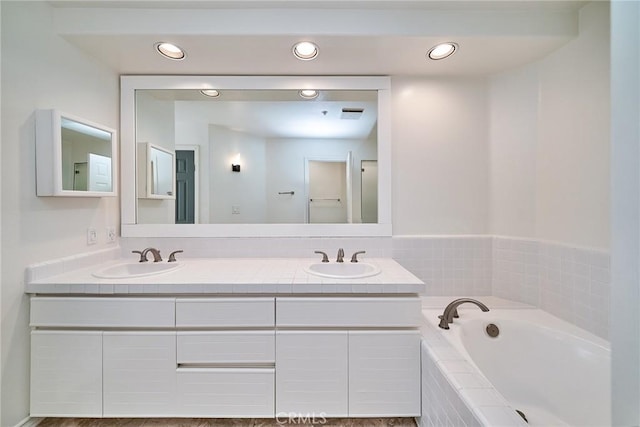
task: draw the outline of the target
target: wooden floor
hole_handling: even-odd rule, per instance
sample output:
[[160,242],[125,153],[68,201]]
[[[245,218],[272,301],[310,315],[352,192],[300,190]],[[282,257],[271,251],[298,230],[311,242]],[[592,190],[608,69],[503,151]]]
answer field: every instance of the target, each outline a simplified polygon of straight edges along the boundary
[[413,418],[375,418],[357,419],[341,418],[325,419],[317,418],[314,422],[294,419],[290,420],[286,418],[274,419],[211,419],[199,418],[193,419],[183,418],[131,419],[120,418],[110,419],[76,418],[45,418],[36,427],[280,427],[287,426],[291,427],[300,426],[345,427],[415,427],[416,423]]

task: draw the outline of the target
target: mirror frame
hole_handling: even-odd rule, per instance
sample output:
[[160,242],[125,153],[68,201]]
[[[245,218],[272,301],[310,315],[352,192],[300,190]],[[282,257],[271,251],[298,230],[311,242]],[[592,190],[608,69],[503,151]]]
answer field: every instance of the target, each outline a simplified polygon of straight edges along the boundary
[[[122,75],[121,83],[121,182],[127,184],[121,186],[121,232],[123,237],[349,237],[392,236],[391,209],[391,107],[390,80],[388,76],[199,76],[192,75],[178,76],[153,75],[149,76],[138,75],[134,76]],[[207,89],[230,90],[298,90],[305,89],[328,90],[378,90],[378,224],[353,224],[137,224],[136,169],[135,91],[146,89],[185,89],[198,90]]]
[[[40,109],[35,112],[36,126],[36,196],[76,197],[117,197],[118,180],[118,148],[117,131],[106,126],[54,109]],[[111,191],[89,191],[67,190],[63,189],[62,166],[62,118],[106,132],[111,134]]]

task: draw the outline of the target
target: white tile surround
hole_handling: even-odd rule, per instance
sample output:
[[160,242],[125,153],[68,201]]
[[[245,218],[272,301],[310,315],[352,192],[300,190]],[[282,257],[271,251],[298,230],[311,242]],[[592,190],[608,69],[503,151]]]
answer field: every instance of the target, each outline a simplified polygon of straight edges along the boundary
[[421,417],[417,419],[420,427],[457,426],[482,426],[465,403],[459,393],[446,378],[428,346],[423,343],[421,347],[422,387],[422,409],[423,413]]
[[[368,258],[371,264],[380,268],[379,274],[358,278],[346,278],[340,279],[321,277],[310,273],[307,268],[320,260],[316,258],[238,258],[181,258],[174,264],[175,268],[157,275],[147,275],[122,278],[106,278],[93,276],[96,270],[108,269],[121,264],[121,259],[108,261],[48,277],[41,274],[41,267],[37,265],[28,268],[27,273],[33,279],[26,284],[26,292],[44,294],[71,294],[75,293],[108,295],[173,294],[298,294],[420,294],[424,289],[424,284],[394,260],[387,258]],[[172,266],[161,262],[160,266]],[[133,264],[138,264],[136,259],[132,259]],[[343,267],[350,267],[347,261]],[[150,268],[153,263],[147,263]]]
[[536,306],[558,317],[606,339],[609,335],[609,310],[610,278],[609,255],[607,251],[536,240],[495,236],[410,236],[412,237],[393,237],[393,258],[427,284],[425,295],[430,296],[458,295],[471,296],[491,295]]
[[492,254],[493,238],[489,236],[405,236],[393,238],[393,258],[427,284],[425,295],[431,296],[446,295],[491,295],[492,289]]
[[[422,385],[422,416],[417,419],[419,427],[437,427],[444,426],[467,427],[483,426],[502,427],[527,426],[504,398],[460,352],[444,338],[441,331],[425,321],[421,331],[423,339],[421,347]],[[532,308],[524,304],[503,300],[489,295],[482,300],[492,308]],[[450,297],[428,297],[423,299],[423,308],[433,309],[443,307],[450,301]]]
[[163,254],[179,249],[185,250],[184,257],[238,257],[249,258],[278,257],[305,258],[317,256],[313,251],[318,250],[327,252],[331,260],[335,260],[339,248],[344,248],[345,257],[350,257],[353,252],[366,249],[367,253],[362,258],[387,258],[392,256],[392,238],[373,238],[369,237],[355,238],[287,238],[267,237],[263,238],[121,238],[123,256],[127,256],[131,251],[151,246],[161,249]]
[[552,314],[604,338],[608,338],[610,281],[609,254],[605,251],[536,240],[493,236],[398,236],[390,238],[223,238],[219,239],[199,238],[121,238],[121,247],[67,258],[59,262],[42,263],[30,273],[40,277],[61,273],[79,263],[83,266],[129,256],[131,251],[151,246],[159,247],[165,254],[177,249],[184,249],[184,257],[311,257],[314,250],[326,251],[332,260],[340,247],[344,248],[346,256],[358,250],[367,250],[363,259],[392,257],[408,270],[426,283],[426,296],[451,295],[479,296],[492,295],[537,306]]
[[549,242],[499,237],[495,237],[493,243],[493,264],[492,295],[533,305],[605,339],[609,339],[610,265],[610,257],[607,251],[576,247]]

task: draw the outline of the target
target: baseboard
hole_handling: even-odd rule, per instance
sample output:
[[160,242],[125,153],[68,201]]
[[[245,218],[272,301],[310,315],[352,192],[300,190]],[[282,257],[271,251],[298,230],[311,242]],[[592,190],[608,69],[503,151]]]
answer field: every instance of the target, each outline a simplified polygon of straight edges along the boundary
[[26,417],[15,425],[14,427],[34,427],[38,425],[45,418],[37,417]]

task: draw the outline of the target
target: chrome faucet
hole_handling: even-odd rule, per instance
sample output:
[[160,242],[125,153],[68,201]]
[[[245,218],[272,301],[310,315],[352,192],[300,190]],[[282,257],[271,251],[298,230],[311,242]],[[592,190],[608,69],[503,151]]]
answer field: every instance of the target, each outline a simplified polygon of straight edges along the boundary
[[321,254],[322,256],[322,262],[324,263],[328,263],[329,261],[328,257],[326,253],[321,251],[314,251],[315,254]]
[[359,262],[357,258],[358,255],[360,254],[364,254],[367,252],[365,251],[358,251],[353,254],[350,262],[355,263]]
[[476,305],[484,312],[488,312],[489,308],[481,302],[474,299],[468,298],[461,298],[453,301],[446,306],[442,315],[438,316],[440,319],[439,327],[443,329],[450,329],[449,324],[453,322],[453,318],[457,316],[457,307],[464,303],[472,303]]
[[338,251],[336,262],[341,263],[345,262],[344,261],[344,251],[341,247]]
[[132,251],[132,253],[140,254],[140,258],[139,262],[148,262],[147,255],[150,251],[151,252],[154,258],[154,262],[161,262],[162,260],[160,253],[160,251],[154,248],[151,247],[147,248],[142,251]]

